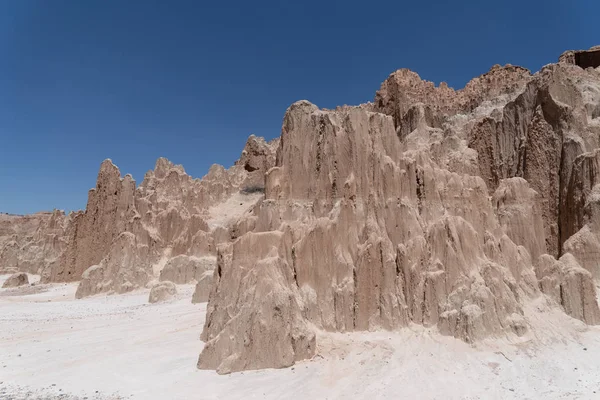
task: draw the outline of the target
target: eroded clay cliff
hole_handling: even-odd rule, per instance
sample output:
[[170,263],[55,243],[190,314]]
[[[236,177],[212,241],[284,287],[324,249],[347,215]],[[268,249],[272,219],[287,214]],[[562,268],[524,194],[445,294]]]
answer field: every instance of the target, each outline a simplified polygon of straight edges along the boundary
[[593,276],[599,272],[591,260],[600,248],[596,221],[596,149],[598,145],[600,72],[563,63],[548,66],[532,76],[527,70],[514,66],[496,67],[458,91],[423,81],[414,73],[403,69],[391,75],[378,92],[373,105],[323,110],[306,101],[294,103],[285,114],[275,167],[266,173],[265,199],[238,223],[245,229],[234,244],[218,248],[217,267],[202,337],[207,342],[197,365],[226,372],[252,368],[288,366],[315,353],[314,338],[319,329],[335,331],[394,329],[413,323],[437,327],[440,332],[471,342],[489,336],[526,335],[529,327],[522,304],[544,294],[568,314],[592,325],[600,321]]
[[459,90],[421,80],[415,72],[399,69],[383,82],[372,103],[326,110],[302,100],[291,105],[284,116],[281,137],[271,142],[251,135],[238,161],[229,170],[215,164],[201,180],[190,177],[182,167],[161,158],[138,186],[129,174],[124,177],[109,159],[102,164],[95,189],[90,190],[86,210],[66,216],[60,212],[7,223],[0,221],[0,268],[42,273],[45,281],[79,281],[78,298],[103,292],[120,293],[165,281],[161,287],[197,282],[193,302],[208,301],[206,319],[201,338],[206,342],[197,366],[225,373],[239,370],[287,366],[316,354],[319,331],[391,330],[417,323],[471,343],[487,337],[522,337],[531,334],[526,304],[541,296],[572,317],[591,325],[600,323],[596,286],[600,279],[600,71],[595,64],[597,48],[582,52],[568,52],[533,75],[526,69],[510,65],[494,67]]
[[217,243],[231,241],[231,232],[236,216],[252,206],[262,195],[265,171],[274,164],[275,143],[266,143],[264,139],[250,136],[239,162],[229,169],[214,164],[203,179],[195,179],[189,176],[182,167],[162,158],[157,161],[154,170],[147,172],[141,184],[136,188],[135,182],[129,174],[122,178],[118,168],[109,160],[102,162],[95,189],[90,190],[86,210],[76,214],[68,228],[68,244],[59,262],[53,264],[44,277],[44,281],[64,281],[81,280],[76,297],[83,297],[102,292],[122,293],[148,285],[157,280],[168,280],[177,283],[190,283],[206,279],[205,274],[214,270]]
[[36,274],[41,274],[57,262],[67,245],[67,238],[66,231],[74,214],[68,215],[58,209],[51,212],[44,212],[22,216],[0,214],[0,272],[6,273],[18,271]]

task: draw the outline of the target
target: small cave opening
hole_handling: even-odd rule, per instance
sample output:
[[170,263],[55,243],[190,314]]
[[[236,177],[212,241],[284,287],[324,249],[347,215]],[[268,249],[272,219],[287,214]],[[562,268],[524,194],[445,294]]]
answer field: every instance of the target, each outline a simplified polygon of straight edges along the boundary
[[596,50],[591,50],[587,51],[577,52],[574,55],[576,65],[584,69],[589,67],[596,68],[600,66],[600,49]]
[[248,163],[247,163],[244,165],[244,169],[248,172],[252,172],[257,170],[258,168],[252,166]]

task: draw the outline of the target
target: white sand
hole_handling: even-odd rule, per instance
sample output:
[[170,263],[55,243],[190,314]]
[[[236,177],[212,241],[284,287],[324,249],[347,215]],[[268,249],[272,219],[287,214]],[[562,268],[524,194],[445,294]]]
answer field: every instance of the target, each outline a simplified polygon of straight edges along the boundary
[[[175,399],[286,399],[290,398],[337,399],[600,399],[600,328],[587,329],[551,311],[540,317],[540,324],[547,324],[546,335],[535,344],[512,345],[488,342],[476,349],[464,343],[418,327],[392,333],[387,332],[322,335],[319,339],[319,356],[288,369],[254,371],[221,376],[211,371],[196,370],[197,357],[204,344],[198,339],[205,316],[206,304],[191,304],[192,286],[180,286],[177,301],[149,305],[147,290],[118,296],[100,296],[74,301],[75,284],[55,284],[0,291],[0,398],[36,398],[53,399],[64,393],[88,398]],[[47,291],[23,295],[13,295],[42,288]],[[6,278],[0,275],[0,285]]]

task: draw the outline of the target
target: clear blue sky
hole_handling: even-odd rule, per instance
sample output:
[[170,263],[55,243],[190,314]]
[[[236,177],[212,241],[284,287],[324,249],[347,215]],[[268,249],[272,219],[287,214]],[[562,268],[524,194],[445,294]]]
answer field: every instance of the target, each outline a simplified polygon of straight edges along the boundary
[[161,155],[183,165],[189,174],[201,178],[213,162],[230,166],[239,155],[249,133],[273,138],[279,135],[284,110],[294,101],[305,98],[322,107],[371,101],[381,82],[396,69],[406,67],[435,82],[445,81],[460,89],[471,77],[485,72],[494,64],[514,63],[535,70],[555,60],[564,49],[588,48],[600,42],[600,1],[409,1],[251,1],[47,0],[1,0],[0,5],[0,212],[26,213],[55,208],[70,210],[85,208],[88,188],[93,187],[101,160],[111,158],[124,174],[131,173],[138,183]]

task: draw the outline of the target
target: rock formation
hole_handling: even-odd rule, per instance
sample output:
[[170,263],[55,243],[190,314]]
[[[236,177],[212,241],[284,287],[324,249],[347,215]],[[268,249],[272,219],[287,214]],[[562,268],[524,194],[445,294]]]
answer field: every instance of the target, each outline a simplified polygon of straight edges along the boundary
[[59,261],[52,264],[43,277],[44,282],[81,280],[76,296],[80,298],[102,292],[122,293],[145,286],[155,279],[168,280],[178,283],[191,283],[200,279],[215,266],[216,244],[231,240],[233,225],[237,214],[246,208],[229,209],[232,201],[249,209],[262,195],[263,188],[256,194],[257,176],[263,177],[266,170],[274,164],[275,142],[267,143],[261,138],[250,136],[239,162],[229,169],[214,165],[203,179],[195,179],[186,174],[182,166],[174,164],[163,158],[158,160],[154,170],[147,172],[141,184],[136,188],[135,182],[129,174],[122,178],[119,170],[109,159],[102,162],[95,189],[90,190],[86,210],[75,214],[67,229],[68,244]]
[[160,281],[170,281],[176,284],[183,284],[195,282],[200,282],[206,274],[211,275],[216,264],[216,259],[213,257],[205,257],[201,258],[192,256],[179,255],[170,259],[160,272]]
[[558,261],[547,254],[542,255],[538,260],[536,267],[536,273],[540,283],[540,290],[561,305],[566,313],[589,324],[600,324],[600,313],[597,302],[595,285],[590,272],[581,267],[573,255],[566,253]]
[[485,74],[472,80],[462,89],[456,91],[443,82],[437,88],[433,82],[421,80],[418,74],[407,69],[400,69],[389,76],[376,94],[374,102],[375,107],[374,111],[385,113],[393,117],[394,125],[398,128],[402,123],[402,119],[414,104],[421,103],[428,106],[432,117],[435,115],[438,120],[432,121],[432,126],[440,125],[442,115],[452,115],[471,112],[485,101],[493,101],[499,97],[519,91],[527,82],[531,76],[529,71],[521,67],[509,65],[503,66],[495,65]]
[[108,159],[101,164],[96,186],[88,192],[88,201],[85,212],[79,212],[74,217],[73,225],[70,230],[68,245],[60,260],[50,272],[49,281],[73,281],[81,279],[83,272],[89,267],[99,263],[109,250],[113,242],[121,232],[125,231],[127,226],[133,218],[135,214],[134,198],[135,182],[130,174],[121,179],[119,169]]
[[10,276],[4,283],[2,287],[3,288],[8,288],[17,287],[30,284],[29,283],[29,282],[27,274],[22,272],[18,272]]
[[542,295],[570,316],[591,325],[600,323],[596,286],[600,281],[600,75],[596,48],[586,51],[568,52],[535,74],[513,65],[497,66],[459,90],[425,81],[409,70],[397,70],[383,82],[372,103],[326,110],[302,100],[291,105],[284,116],[280,139],[270,142],[251,135],[238,161],[229,170],[215,164],[201,180],[189,177],[182,167],[160,158],[138,187],[129,175],[123,177],[109,159],[102,164],[95,189],[90,190],[86,210],[66,216],[61,212],[16,224],[0,222],[0,260],[9,260],[8,268],[42,271],[44,281],[80,281],[77,298],[103,292],[121,293],[162,280],[152,292],[169,293],[174,283],[197,283],[192,302],[209,301],[202,338],[206,343],[197,365],[223,373],[248,369],[289,366],[316,353],[318,331],[350,331],[397,329],[416,323],[469,342],[488,337],[521,337],[530,331],[525,304]]
[[66,247],[67,241],[66,230],[73,215],[66,216],[63,211],[55,210],[51,212],[43,212],[30,215],[20,216],[0,214],[0,273],[6,273],[20,271],[35,274],[41,273],[55,263]]
[[154,285],[151,289],[149,295],[149,303],[154,303],[166,301],[172,299],[177,293],[176,285],[173,283],[168,281],[164,281]]
[[213,271],[207,271],[198,279],[195,288],[192,298],[192,303],[198,303],[207,302],[209,297],[210,292],[212,287],[213,279],[213,275],[214,275]]
[[[252,368],[285,366],[313,354],[315,333],[307,326],[336,331],[395,329],[416,322],[430,326],[438,324],[443,332],[471,341],[502,330],[523,332],[522,312],[518,299],[525,293],[535,291],[535,276],[527,254],[505,236],[495,216],[484,181],[478,176],[460,175],[441,168],[420,140],[399,140],[391,117],[357,108],[323,112],[305,100],[291,105],[284,119],[276,166],[267,173],[265,199],[249,218],[254,229],[241,236],[232,246],[219,248],[216,277],[210,297],[203,337],[208,342],[199,360],[200,368],[216,368],[221,372]],[[266,352],[263,343],[243,337],[249,329],[258,329],[272,347],[276,340],[278,352]],[[426,140],[439,132],[421,120],[414,124],[417,128],[410,134]],[[280,333],[270,329],[281,319],[288,322]],[[256,305],[244,296],[261,299]],[[264,354],[257,365],[256,353]]]
[[[469,341],[497,335],[524,335],[529,328],[522,304],[544,292],[571,316],[590,324],[599,323],[593,275],[582,267],[597,269],[584,256],[600,249],[595,222],[595,155],[586,153],[598,148],[600,74],[563,63],[546,67],[534,75],[517,66],[496,67],[458,91],[423,81],[414,73],[403,69],[392,74],[377,93],[373,106],[346,107],[324,111],[305,101],[294,103],[285,114],[275,167],[266,173],[265,199],[239,223],[245,230],[233,244],[218,248],[216,278],[211,291],[202,339],[208,341],[198,361],[199,368],[215,368],[220,372],[263,367],[283,367],[315,353],[315,329],[337,331],[395,329],[414,323],[437,327],[443,333]],[[580,239],[564,243],[583,229],[591,232]]]

